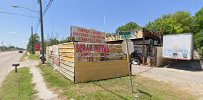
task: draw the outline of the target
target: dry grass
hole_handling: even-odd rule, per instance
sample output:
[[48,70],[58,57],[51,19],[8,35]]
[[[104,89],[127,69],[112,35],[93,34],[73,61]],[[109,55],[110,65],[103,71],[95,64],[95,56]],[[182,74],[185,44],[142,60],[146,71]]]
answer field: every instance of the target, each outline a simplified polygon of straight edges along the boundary
[[[67,79],[59,73],[58,72],[53,70],[53,68],[49,65],[41,65],[38,67],[42,70],[42,74],[44,77],[45,81],[46,81],[49,88],[53,89],[59,93],[60,95],[65,97],[68,99],[72,99],[81,100],[79,99],[86,100],[104,100],[102,99],[109,100],[129,100],[136,99],[132,96],[131,89],[129,79],[129,77],[124,77],[106,80],[96,81],[84,83],[75,84]],[[183,91],[179,89],[178,88],[166,83],[152,80],[151,79],[139,76],[137,76],[133,78],[133,83],[137,83],[139,85],[137,86],[134,85],[134,89],[138,90],[140,93],[139,99],[142,100],[191,100],[195,100],[196,98],[192,95],[187,92],[188,91]]]

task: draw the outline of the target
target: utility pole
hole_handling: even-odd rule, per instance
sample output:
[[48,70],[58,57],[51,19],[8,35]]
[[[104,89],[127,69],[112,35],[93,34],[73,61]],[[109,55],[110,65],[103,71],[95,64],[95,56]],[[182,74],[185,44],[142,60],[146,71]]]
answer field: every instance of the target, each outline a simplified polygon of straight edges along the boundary
[[142,46],[142,62],[144,66],[145,64],[145,31],[146,33],[145,28],[142,28],[143,33]]
[[41,51],[42,56],[41,59],[43,65],[45,62],[45,58],[44,53],[45,55],[44,44],[44,37],[43,24],[43,19],[42,6],[42,0],[39,0],[40,6],[40,16],[41,30],[41,45],[42,53]]
[[32,50],[32,54],[34,54],[34,47],[33,34],[33,26],[31,26],[31,40]]

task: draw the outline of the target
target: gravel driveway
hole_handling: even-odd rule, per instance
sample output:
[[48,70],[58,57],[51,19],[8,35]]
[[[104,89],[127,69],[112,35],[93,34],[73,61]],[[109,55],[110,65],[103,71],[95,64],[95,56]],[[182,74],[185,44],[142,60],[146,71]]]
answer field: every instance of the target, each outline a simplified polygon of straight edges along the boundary
[[200,97],[199,100],[203,100],[203,71],[193,71],[183,70],[172,68],[165,68],[147,67],[143,66],[133,65],[132,70],[133,75],[142,75],[140,76],[148,77],[155,80],[162,81],[172,84],[176,86],[180,87],[180,89],[190,92],[195,95],[195,96]]

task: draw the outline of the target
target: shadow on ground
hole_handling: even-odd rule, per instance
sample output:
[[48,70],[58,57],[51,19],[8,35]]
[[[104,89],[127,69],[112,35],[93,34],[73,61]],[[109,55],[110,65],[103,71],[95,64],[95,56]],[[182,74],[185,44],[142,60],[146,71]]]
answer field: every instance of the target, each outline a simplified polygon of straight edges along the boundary
[[[151,100],[152,99],[152,95],[147,92],[143,91],[139,89],[138,88],[137,92],[132,93],[132,98],[133,96],[135,100],[139,100],[140,97],[141,100],[142,98],[143,97],[140,95],[145,95],[145,100],[147,96],[148,98],[148,100]],[[101,85],[96,83],[96,82],[92,83],[99,87],[109,92],[122,99],[123,100],[128,100],[128,99],[116,92],[106,88],[107,87],[105,87]],[[138,92],[139,98],[137,96],[136,98],[134,94],[135,94]],[[130,90],[129,89],[129,91],[130,91]]]
[[169,65],[166,66],[166,68],[172,68],[181,70],[192,71],[203,71],[200,61],[201,60],[195,60],[187,61],[179,60],[177,61],[171,61]]

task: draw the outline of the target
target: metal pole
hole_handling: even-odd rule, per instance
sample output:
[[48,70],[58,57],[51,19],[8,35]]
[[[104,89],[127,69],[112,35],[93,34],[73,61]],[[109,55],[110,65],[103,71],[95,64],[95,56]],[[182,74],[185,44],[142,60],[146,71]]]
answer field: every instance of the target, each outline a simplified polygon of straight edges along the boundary
[[17,66],[15,66],[15,72],[19,72],[17,70]]
[[40,15],[41,29],[41,44],[42,54],[42,58],[41,58],[43,65],[45,63],[44,50],[44,37],[43,24],[43,19],[42,6],[42,0],[39,0],[40,2],[39,1],[40,5]]
[[132,69],[131,62],[129,51],[128,39],[126,39],[126,44],[127,56],[127,60],[129,69],[130,79],[130,83],[132,91],[133,94],[134,92],[132,80],[132,72],[130,71],[132,71],[131,67]]
[[34,54],[34,44],[33,41],[34,43],[33,38],[33,26],[31,26],[31,38],[32,50],[32,54]]

